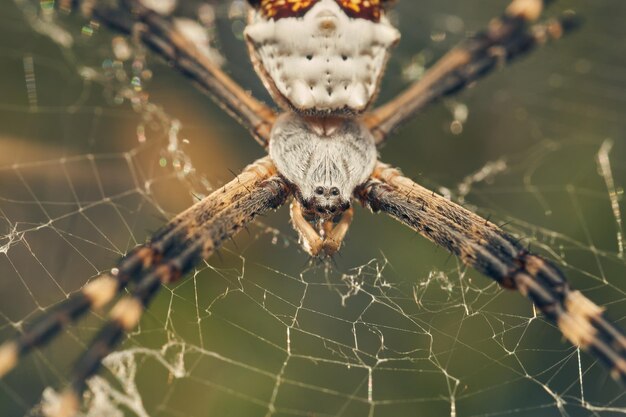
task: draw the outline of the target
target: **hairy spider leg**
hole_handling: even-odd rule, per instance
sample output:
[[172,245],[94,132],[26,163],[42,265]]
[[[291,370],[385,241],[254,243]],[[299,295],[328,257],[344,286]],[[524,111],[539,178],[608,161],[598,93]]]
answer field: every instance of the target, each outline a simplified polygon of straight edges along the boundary
[[[71,323],[76,321],[89,311],[101,309],[111,302],[130,282],[136,280],[153,266],[167,262],[169,259],[180,256],[180,250],[185,247],[191,231],[206,223],[223,209],[223,201],[219,199],[205,199],[177,216],[151,238],[148,243],[134,249],[120,260],[117,266],[109,273],[95,279],[34,323],[15,339],[0,346],[0,378],[10,371],[17,365],[19,358],[34,348],[44,345]],[[260,166],[269,164],[266,158],[256,164]]]
[[[57,417],[74,416],[78,410],[79,400],[86,385],[86,380],[97,372],[104,357],[114,350],[124,334],[137,326],[144,310],[157,293],[161,285],[167,285],[180,279],[186,274],[202,259],[207,259],[220,247],[223,242],[234,235],[259,215],[282,205],[290,194],[290,189],[287,183],[276,174],[276,169],[269,158],[265,157],[246,168],[243,173],[220,189],[216,190],[204,200],[214,203],[221,208],[212,218],[194,217],[187,224],[188,239],[179,255],[155,266],[146,274],[141,277],[130,295],[123,298],[112,308],[108,321],[92,341],[89,347],[75,366],[70,382],[52,416]],[[186,212],[202,214],[201,202]]]
[[[77,404],[87,379],[99,369],[101,359],[113,350],[125,332],[136,326],[146,305],[150,302],[161,284],[168,284],[181,278],[202,259],[206,259],[227,239],[233,236],[258,215],[282,205],[290,193],[290,187],[276,174],[276,170],[270,158],[266,157],[249,166],[236,178],[175,218],[170,224],[179,238],[167,244],[157,238],[155,247],[163,250],[170,246],[174,254],[169,257],[152,257],[151,266],[146,268],[144,262],[148,253],[155,253],[149,244],[138,248],[121,261],[119,265],[125,270],[132,267],[137,283],[130,296],[124,297],[111,309],[109,321],[94,340],[91,346],[76,365],[70,385],[55,415],[69,416],[75,413]],[[104,277],[93,281],[94,285],[87,285],[76,299],[90,298],[88,305],[100,305],[113,298],[120,283],[111,281],[113,277]],[[7,370],[16,362],[20,351],[15,351],[14,346],[19,346],[20,336],[16,341],[6,342],[0,350],[0,366]],[[66,323],[56,315],[49,319],[47,315],[41,319],[48,331],[38,330],[35,336],[44,335],[46,341]],[[68,303],[63,318],[75,310],[75,302]],[[164,236],[172,236],[171,230]],[[139,258],[138,253],[145,254]]]
[[551,40],[556,40],[580,26],[580,19],[572,12],[565,13],[560,18],[530,27],[526,24],[537,19],[543,7],[541,0],[515,0],[509,7],[503,16],[492,21],[487,29],[462,42],[437,61],[426,73],[423,77],[394,99],[364,115],[364,122],[374,136],[379,146],[401,125],[411,119],[428,105],[443,97],[458,93],[473,83],[513,60],[531,51],[534,47],[542,45]]
[[101,309],[110,303],[129,283],[137,278],[141,272],[169,256],[170,249],[181,242],[184,232],[179,216],[151,238],[150,242],[134,249],[121,259],[115,268],[85,285],[80,291],[74,294],[30,325],[14,340],[7,342],[0,346],[0,378],[13,369],[17,364],[19,358],[34,348],[45,345],[68,325],[84,316],[88,311]]
[[124,334],[131,331],[138,325],[144,310],[157,293],[161,285],[173,282],[179,279],[195,265],[199,260],[203,251],[204,242],[200,241],[192,244],[177,257],[159,265],[142,277],[130,295],[119,300],[110,312],[108,322],[103,325],[97,336],[93,339],[88,348],[76,363],[71,376],[70,384],[63,393],[56,409],[51,411],[50,417],[70,417],[75,415],[79,409],[81,395],[85,389],[87,379],[96,373],[100,367],[103,359],[120,343]]
[[384,212],[460,258],[464,264],[495,280],[504,288],[517,290],[530,299],[533,303],[561,332],[572,344],[587,351],[604,363],[611,371],[612,376],[621,383],[626,383],[626,338],[622,330],[611,324],[604,316],[604,310],[577,291],[572,290],[563,273],[548,261],[522,247],[517,240],[492,223],[401,175],[399,170],[380,163],[369,181],[357,192],[363,204],[375,212]]
[[[185,75],[194,81],[201,90],[206,93],[225,111],[250,131],[252,135],[259,144],[266,148],[269,136],[276,114],[270,107],[255,98],[225,73],[180,32],[172,20],[153,11],[138,0],[125,0],[121,3],[126,7],[128,15],[121,14],[119,9],[106,4],[89,5],[90,16],[122,33],[138,35],[145,44]],[[142,22],[141,27],[136,21]]]

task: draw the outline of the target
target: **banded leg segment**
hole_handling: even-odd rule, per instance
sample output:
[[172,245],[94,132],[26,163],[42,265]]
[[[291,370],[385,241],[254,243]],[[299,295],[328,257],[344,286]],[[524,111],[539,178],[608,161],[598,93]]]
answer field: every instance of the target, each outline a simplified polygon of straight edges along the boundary
[[574,14],[563,15],[560,19],[529,27],[528,23],[538,19],[547,1],[537,0],[513,0],[503,16],[492,21],[486,30],[469,39],[465,40],[441,58],[424,76],[396,98],[371,112],[364,115],[364,122],[372,132],[379,145],[397,128],[410,119],[428,105],[443,97],[457,93],[473,82],[496,70],[499,66],[527,53],[535,47],[543,44],[550,40],[558,39],[578,26],[578,20]]
[[[21,357],[34,348],[45,345],[68,325],[77,320],[89,311],[105,307],[132,281],[156,264],[168,261],[172,257],[179,255],[178,251],[187,244],[191,231],[199,230],[220,212],[228,202],[236,199],[237,188],[232,187],[223,187],[221,199],[205,199],[177,216],[151,238],[147,244],[136,248],[126,255],[111,272],[100,277],[87,284],[78,292],[39,318],[14,340],[6,342],[0,346],[0,378],[13,369]],[[276,171],[266,157],[240,175],[241,183],[251,187],[258,175],[266,176]]]
[[99,277],[87,284],[79,291],[35,321],[32,325],[27,326],[24,332],[11,341],[6,342],[0,346],[0,378],[12,370],[18,362],[20,356],[27,354],[34,348],[45,345],[69,324],[79,319],[90,310],[98,310],[104,307],[109,303],[145,268],[149,267],[156,259],[160,258],[173,242],[172,233],[167,233],[148,244],[134,249],[119,262],[118,266],[109,273]]
[[124,334],[136,327],[145,308],[155,296],[160,286],[177,281],[192,269],[198,262],[211,256],[225,241],[234,235],[259,215],[282,205],[290,194],[290,188],[277,174],[276,169],[270,159],[266,157],[251,165],[237,178],[178,216],[176,220],[186,235],[181,247],[177,249],[176,254],[157,263],[139,278],[130,295],[120,299],[110,312],[109,320],[93,340],[88,349],[77,363],[72,374],[71,382],[53,416],[71,416],[76,413],[80,396],[85,386],[86,380],[97,372],[103,358],[111,352],[121,340]]
[[[270,132],[276,117],[275,112],[268,106],[256,99],[239,85],[216,65],[177,29],[175,23],[170,19],[157,13],[146,7],[139,0],[123,0],[126,9],[118,6],[110,7],[99,3],[85,8],[94,18],[112,28],[125,34],[138,33],[143,42],[183,74],[193,80],[200,89],[205,92],[224,110],[250,131],[257,142],[265,148],[268,144]],[[91,2],[81,0],[87,4]]]
[[561,271],[544,259],[527,251],[512,237],[492,223],[402,176],[399,171],[384,164],[379,164],[370,180],[356,192],[362,203],[375,212],[383,211],[461,259],[463,263],[493,279],[505,288],[516,289],[531,300],[536,307],[552,322],[571,343],[590,353],[606,365],[615,379],[626,382],[626,338],[622,330],[613,325],[605,318],[603,309],[570,287]]

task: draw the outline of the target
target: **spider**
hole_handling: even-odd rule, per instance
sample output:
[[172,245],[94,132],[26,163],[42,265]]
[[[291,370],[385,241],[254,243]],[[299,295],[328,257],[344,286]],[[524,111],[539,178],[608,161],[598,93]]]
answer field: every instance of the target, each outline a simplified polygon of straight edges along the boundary
[[[87,379],[97,372],[104,357],[113,350],[124,334],[136,327],[144,311],[161,286],[182,279],[198,262],[211,256],[221,244],[261,214],[289,202],[291,220],[304,250],[314,257],[329,257],[339,251],[353,216],[352,206],[356,201],[376,212],[386,213],[461,259],[463,263],[491,278],[505,288],[514,289],[528,297],[539,311],[558,327],[567,340],[604,362],[615,379],[626,382],[626,340],[622,332],[605,318],[603,309],[569,286],[562,273],[548,261],[526,250],[518,241],[491,222],[420,186],[378,159],[377,149],[399,126],[435,100],[455,93],[502,65],[551,39],[557,39],[577,26],[577,19],[571,14],[536,25],[547,0],[513,0],[500,18],[493,19],[485,30],[459,44],[434,65],[426,75],[393,100],[371,111],[391,48],[398,42],[400,35],[386,17],[387,0],[249,0],[250,12],[245,36],[253,66],[282,112],[278,114],[251,96],[205,57],[170,21],[139,0],[123,0],[123,8],[87,3],[84,12],[119,31],[138,34],[143,42],[200,85],[270,153],[246,168],[238,177],[174,218],[148,241],[123,257],[112,271],[90,282],[66,301],[43,316],[21,334],[0,346],[0,377],[16,367],[19,357],[48,341],[88,311],[105,307],[128,287],[132,289],[111,308],[109,320],[76,365],[56,415],[71,416],[77,412]],[[59,2],[63,8],[72,2]]]

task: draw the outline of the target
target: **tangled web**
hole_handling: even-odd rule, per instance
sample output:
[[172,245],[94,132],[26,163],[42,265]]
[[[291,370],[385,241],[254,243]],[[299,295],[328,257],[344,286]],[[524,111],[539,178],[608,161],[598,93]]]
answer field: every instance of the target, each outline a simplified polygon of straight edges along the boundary
[[[360,210],[341,255],[330,263],[310,262],[298,247],[284,210],[263,219],[174,287],[164,287],[139,326],[105,362],[105,369],[90,381],[83,412],[87,416],[605,416],[626,414],[624,393],[599,363],[570,345],[519,294],[508,292],[388,219]],[[83,19],[56,12],[52,1],[17,0],[0,4],[0,340],[4,340],[103,272],[172,216],[223,183],[262,153],[247,134],[185,80],[134,41]],[[626,50],[622,20],[626,8],[620,0],[607,0],[602,7],[579,1],[566,2],[588,20],[582,31],[481,82],[478,88],[429,109],[390,141],[381,156],[420,182],[491,219],[563,268],[574,286],[605,308],[618,325],[626,315],[623,195],[626,182],[626,74]],[[453,44],[499,12],[504,4],[490,0],[478,9],[458,0],[445,0],[428,5],[400,2],[392,16],[405,36],[391,63],[381,99],[396,94]],[[72,363],[105,320],[106,312],[96,312],[27,358],[0,385],[1,415],[37,415],[55,403],[55,392],[67,382]],[[266,98],[247,61],[241,37],[246,3],[237,0],[225,2],[189,2],[175,9],[183,24],[198,32],[208,55],[259,96]]]

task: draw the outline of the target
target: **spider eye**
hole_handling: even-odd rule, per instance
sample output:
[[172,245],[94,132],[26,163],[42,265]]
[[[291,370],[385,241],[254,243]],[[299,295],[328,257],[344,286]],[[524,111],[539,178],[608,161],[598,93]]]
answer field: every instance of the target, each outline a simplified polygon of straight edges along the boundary
[[333,196],[338,196],[340,194],[340,190],[336,187],[332,187],[330,191]]
[[319,186],[315,189],[315,193],[318,195],[323,195],[324,193],[324,188],[320,186]]
[[318,0],[248,0],[249,4],[253,7],[260,10],[261,14],[266,18],[275,20],[288,17],[299,17],[304,15]]

